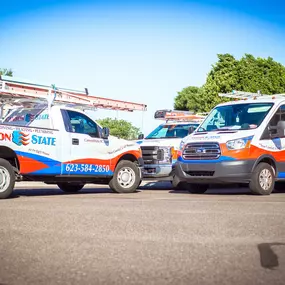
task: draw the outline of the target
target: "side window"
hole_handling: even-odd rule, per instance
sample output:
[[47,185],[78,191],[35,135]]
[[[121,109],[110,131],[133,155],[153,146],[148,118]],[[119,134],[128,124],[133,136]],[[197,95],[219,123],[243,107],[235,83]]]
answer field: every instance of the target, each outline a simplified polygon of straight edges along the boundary
[[99,134],[97,124],[87,116],[81,113],[76,112],[74,111],[66,110],[67,115],[70,122],[71,129],[70,131],[74,133],[87,134],[93,137],[99,137]]
[[[268,125],[271,130],[272,135],[277,134],[277,129],[276,129],[278,121],[285,121],[285,105],[281,105],[271,119]],[[262,137],[262,139],[270,139],[270,135],[268,129],[267,131],[267,127]]]
[[275,127],[276,127],[278,122],[281,121],[285,121],[285,105],[281,105],[276,112],[272,118],[269,123],[269,126],[274,128]]

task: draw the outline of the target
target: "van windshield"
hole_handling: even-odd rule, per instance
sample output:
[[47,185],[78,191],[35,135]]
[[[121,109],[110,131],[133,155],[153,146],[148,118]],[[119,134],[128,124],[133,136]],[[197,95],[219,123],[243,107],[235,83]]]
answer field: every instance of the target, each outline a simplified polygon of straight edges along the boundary
[[197,131],[198,132],[212,131],[229,130],[243,130],[254,129],[258,127],[262,122],[272,107],[274,103],[242,103],[240,104],[236,104],[216,107],[209,115],[201,125]]
[[191,126],[195,129],[194,130],[199,126],[199,124],[191,123],[185,124],[187,123],[183,124],[167,124],[161,125],[159,126],[148,135],[145,139],[153,139],[172,138],[183,138],[187,136],[188,134],[189,129]]

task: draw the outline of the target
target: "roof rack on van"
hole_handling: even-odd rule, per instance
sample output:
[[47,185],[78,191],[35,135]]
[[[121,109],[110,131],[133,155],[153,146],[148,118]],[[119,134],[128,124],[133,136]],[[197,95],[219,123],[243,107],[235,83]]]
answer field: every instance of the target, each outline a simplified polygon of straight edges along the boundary
[[168,122],[171,121],[177,122],[181,121],[194,122],[200,122],[204,120],[207,114],[208,113],[196,113],[196,114],[192,111],[186,111],[176,110],[165,109],[161,110],[157,110],[154,115],[155,120],[156,119],[163,120]]
[[219,93],[220,98],[221,97],[224,97],[236,99],[240,100],[255,99],[269,98],[270,99],[284,98],[285,96],[285,94],[272,94],[274,95],[262,94],[259,90],[257,93],[253,93],[249,92],[239,91],[233,90],[232,92],[226,93]]
[[63,88],[55,87],[55,85],[47,85],[34,83],[8,76],[0,76],[0,105],[7,104],[16,105],[16,101],[18,104],[37,103],[50,103],[53,105],[63,105],[86,110],[87,109],[95,110],[99,108],[104,109],[116,110],[133,112],[134,111],[147,111],[147,105],[143,104],[106,98],[101,97],[89,96],[87,87],[84,91],[80,91]]

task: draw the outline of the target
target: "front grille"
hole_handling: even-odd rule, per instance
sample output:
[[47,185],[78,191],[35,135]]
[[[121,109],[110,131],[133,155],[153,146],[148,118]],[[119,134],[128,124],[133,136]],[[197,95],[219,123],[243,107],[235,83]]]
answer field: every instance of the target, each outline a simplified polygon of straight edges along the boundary
[[157,154],[158,152],[158,146],[141,146],[143,160],[145,165],[150,164],[158,164]]
[[185,146],[183,153],[183,159],[188,160],[214,160],[219,158],[221,154],[221,152],[220,147],[218,143],[210,142],[198,142],[196,143],[190,143]]
[[184,172],[191,176],[212,176],[214,175],[214,171],[188,171]]

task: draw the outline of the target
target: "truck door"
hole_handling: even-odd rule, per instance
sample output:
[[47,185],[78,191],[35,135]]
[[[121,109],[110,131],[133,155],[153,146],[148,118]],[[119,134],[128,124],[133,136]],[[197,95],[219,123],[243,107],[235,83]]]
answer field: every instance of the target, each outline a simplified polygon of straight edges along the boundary
[[282,104],[277,110],[270,120],[268,125],[263,133],[260,141],[264,147],[265,148],[270,151],[271,154],[274,158],[276,162],[277,172],[277,177],[280,178],[285,178],[285,157],[284,153],[285,149],[285,138],[283,137],[278,137],[277,132],[277,123],[280,121],[285,121],[285,104]]
[[69,143],[68,147],[70,148],[70,158],[68,162],[64,164],[63,170],[63,174],[76,175],[76,176],[81,175],[99,176],[110,175],[110,161],[108,153],[109,147],[109,141],[101,138],[99,128],[95,122],[83,113],[72,110],[62,110],[62,114],[65,122],[65,126],[66,130],[69,134]]

